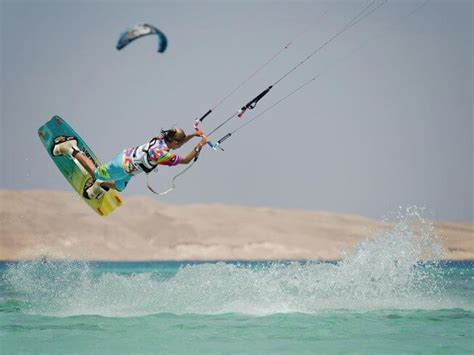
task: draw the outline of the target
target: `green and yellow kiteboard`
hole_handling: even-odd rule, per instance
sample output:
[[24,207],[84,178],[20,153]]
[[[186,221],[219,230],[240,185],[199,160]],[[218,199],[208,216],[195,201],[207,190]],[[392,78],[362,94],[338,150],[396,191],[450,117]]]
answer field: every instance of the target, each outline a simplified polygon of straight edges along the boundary
[[77,139],[78,147],[83,153],[92,160],[96,167],[101,165],[99,160],[88,146],[83,140],[65,120],[58,116],[54,117],[38,129],[38,134],[48,153],[64,176],[83,200],[96,212],[101,216],[105,216],[111,213],[122,204],[122,200],[117,191],[111,189],[105,193],[98,199],[87,199],[83,197],[83,192],[86,184],[89,186],[93,180],[86,170],[81,165],[78,161],[70,156],[54,156],[52,152],[54,144],[54,139],[59,136],[73,136]]

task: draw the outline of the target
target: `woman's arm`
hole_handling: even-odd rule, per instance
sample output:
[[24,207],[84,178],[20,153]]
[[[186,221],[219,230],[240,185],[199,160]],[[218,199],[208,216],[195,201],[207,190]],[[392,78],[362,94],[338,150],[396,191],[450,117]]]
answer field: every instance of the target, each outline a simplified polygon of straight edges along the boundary
[[200,131],[193,133],[188,135],[182,140],[183,144],[187,143],[188,141],[195,137],[199,137],[202,136],[202,132]]
[[192,136],[201,136],[201,140],[191,152],[189,152],[183,160],[181,160],[180,164],[187,164],[195,158],[203,147],[208,141],[208,139],[202,132],[200,133],[196,133]]

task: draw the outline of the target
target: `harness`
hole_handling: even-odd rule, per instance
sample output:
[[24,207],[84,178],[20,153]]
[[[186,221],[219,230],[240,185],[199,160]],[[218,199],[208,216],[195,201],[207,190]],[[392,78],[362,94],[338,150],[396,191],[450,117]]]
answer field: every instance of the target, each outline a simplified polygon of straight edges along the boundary
[[131,156],[131,161],[134,167],[140,172],[144,172],[147,174],[151,172],[157,168],[158,164],[152,164],[149,159],[149,152],[152,147],[160,140],[160,137],[153,137],[149,142],[137,147],[135,147]]

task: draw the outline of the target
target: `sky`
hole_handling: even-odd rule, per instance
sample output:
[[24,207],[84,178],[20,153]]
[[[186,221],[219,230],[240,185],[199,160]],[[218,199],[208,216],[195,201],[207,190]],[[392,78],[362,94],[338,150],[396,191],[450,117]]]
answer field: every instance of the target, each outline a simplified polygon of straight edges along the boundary
[[[473,222],[473,1],[429,1],[411,16],[405,17],[425,1],[395,1],[391,0],[355,26],[325,46],[275,86],[270,93],[240,120],[233,119],[210,138],[216,140],[258,114],[319,73],[316,80],[263,114],[222,144],[225,151],[203,150],[197,163],[176,182],[177,190],[157,200],[172,203],[209,203],[347,213],[380,218],[410,206],[425,208],[428,217],[436,220]],[[1,0],[1,189],[49,189],[70,191],[69,185],[56,168],[37,137],[37,129],[56,114],[67,120],[104,162],[113,159],[122,149],[144,143],[164,129],[177,126],[191,133],[194,120],[215,105],[281,49],[280,54],[215,110],[202,124],[203,131],[211,130],[326,42],[369,2],[364,0],[338,1],[77,1],[41,1]],[[150,36],[137,41],[121,51],[115,49],[119,34],[126,28],[141,23],[152,23],[167,35],[170,44],[164,54],[157,53],[157,39]],[[183,170],[182,166],[162,167],[150,175],[150,182],[158,191],[167,189],[173,176]],[[147,189],[145,175],[133,177],[123,196],[144,195],[155,198]],[[177,152],[185,156],[197,143],[196,138]]]

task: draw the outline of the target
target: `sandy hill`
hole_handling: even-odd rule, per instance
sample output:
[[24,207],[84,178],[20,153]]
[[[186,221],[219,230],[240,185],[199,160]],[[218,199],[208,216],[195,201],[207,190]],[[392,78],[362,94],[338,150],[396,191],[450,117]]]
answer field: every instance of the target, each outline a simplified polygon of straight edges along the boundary
[[[93,260],[160,260],[301,259],[340,259],[343,252],[349,252],[357,242],[371,237],[371,230],[392,228],[388,224],[358,216],[328,213],[262,208],[237,207],[220,205],[178,205],[166,204],[149,197],[129,197],[121,208],[108,217],[99,217],[73,193],[45,191],[4,191],[0,192],[0,260],[32,259],[43,255]],[[474,224],[436,223],[434,231],[441,239],[447,259],[474,259]]]

